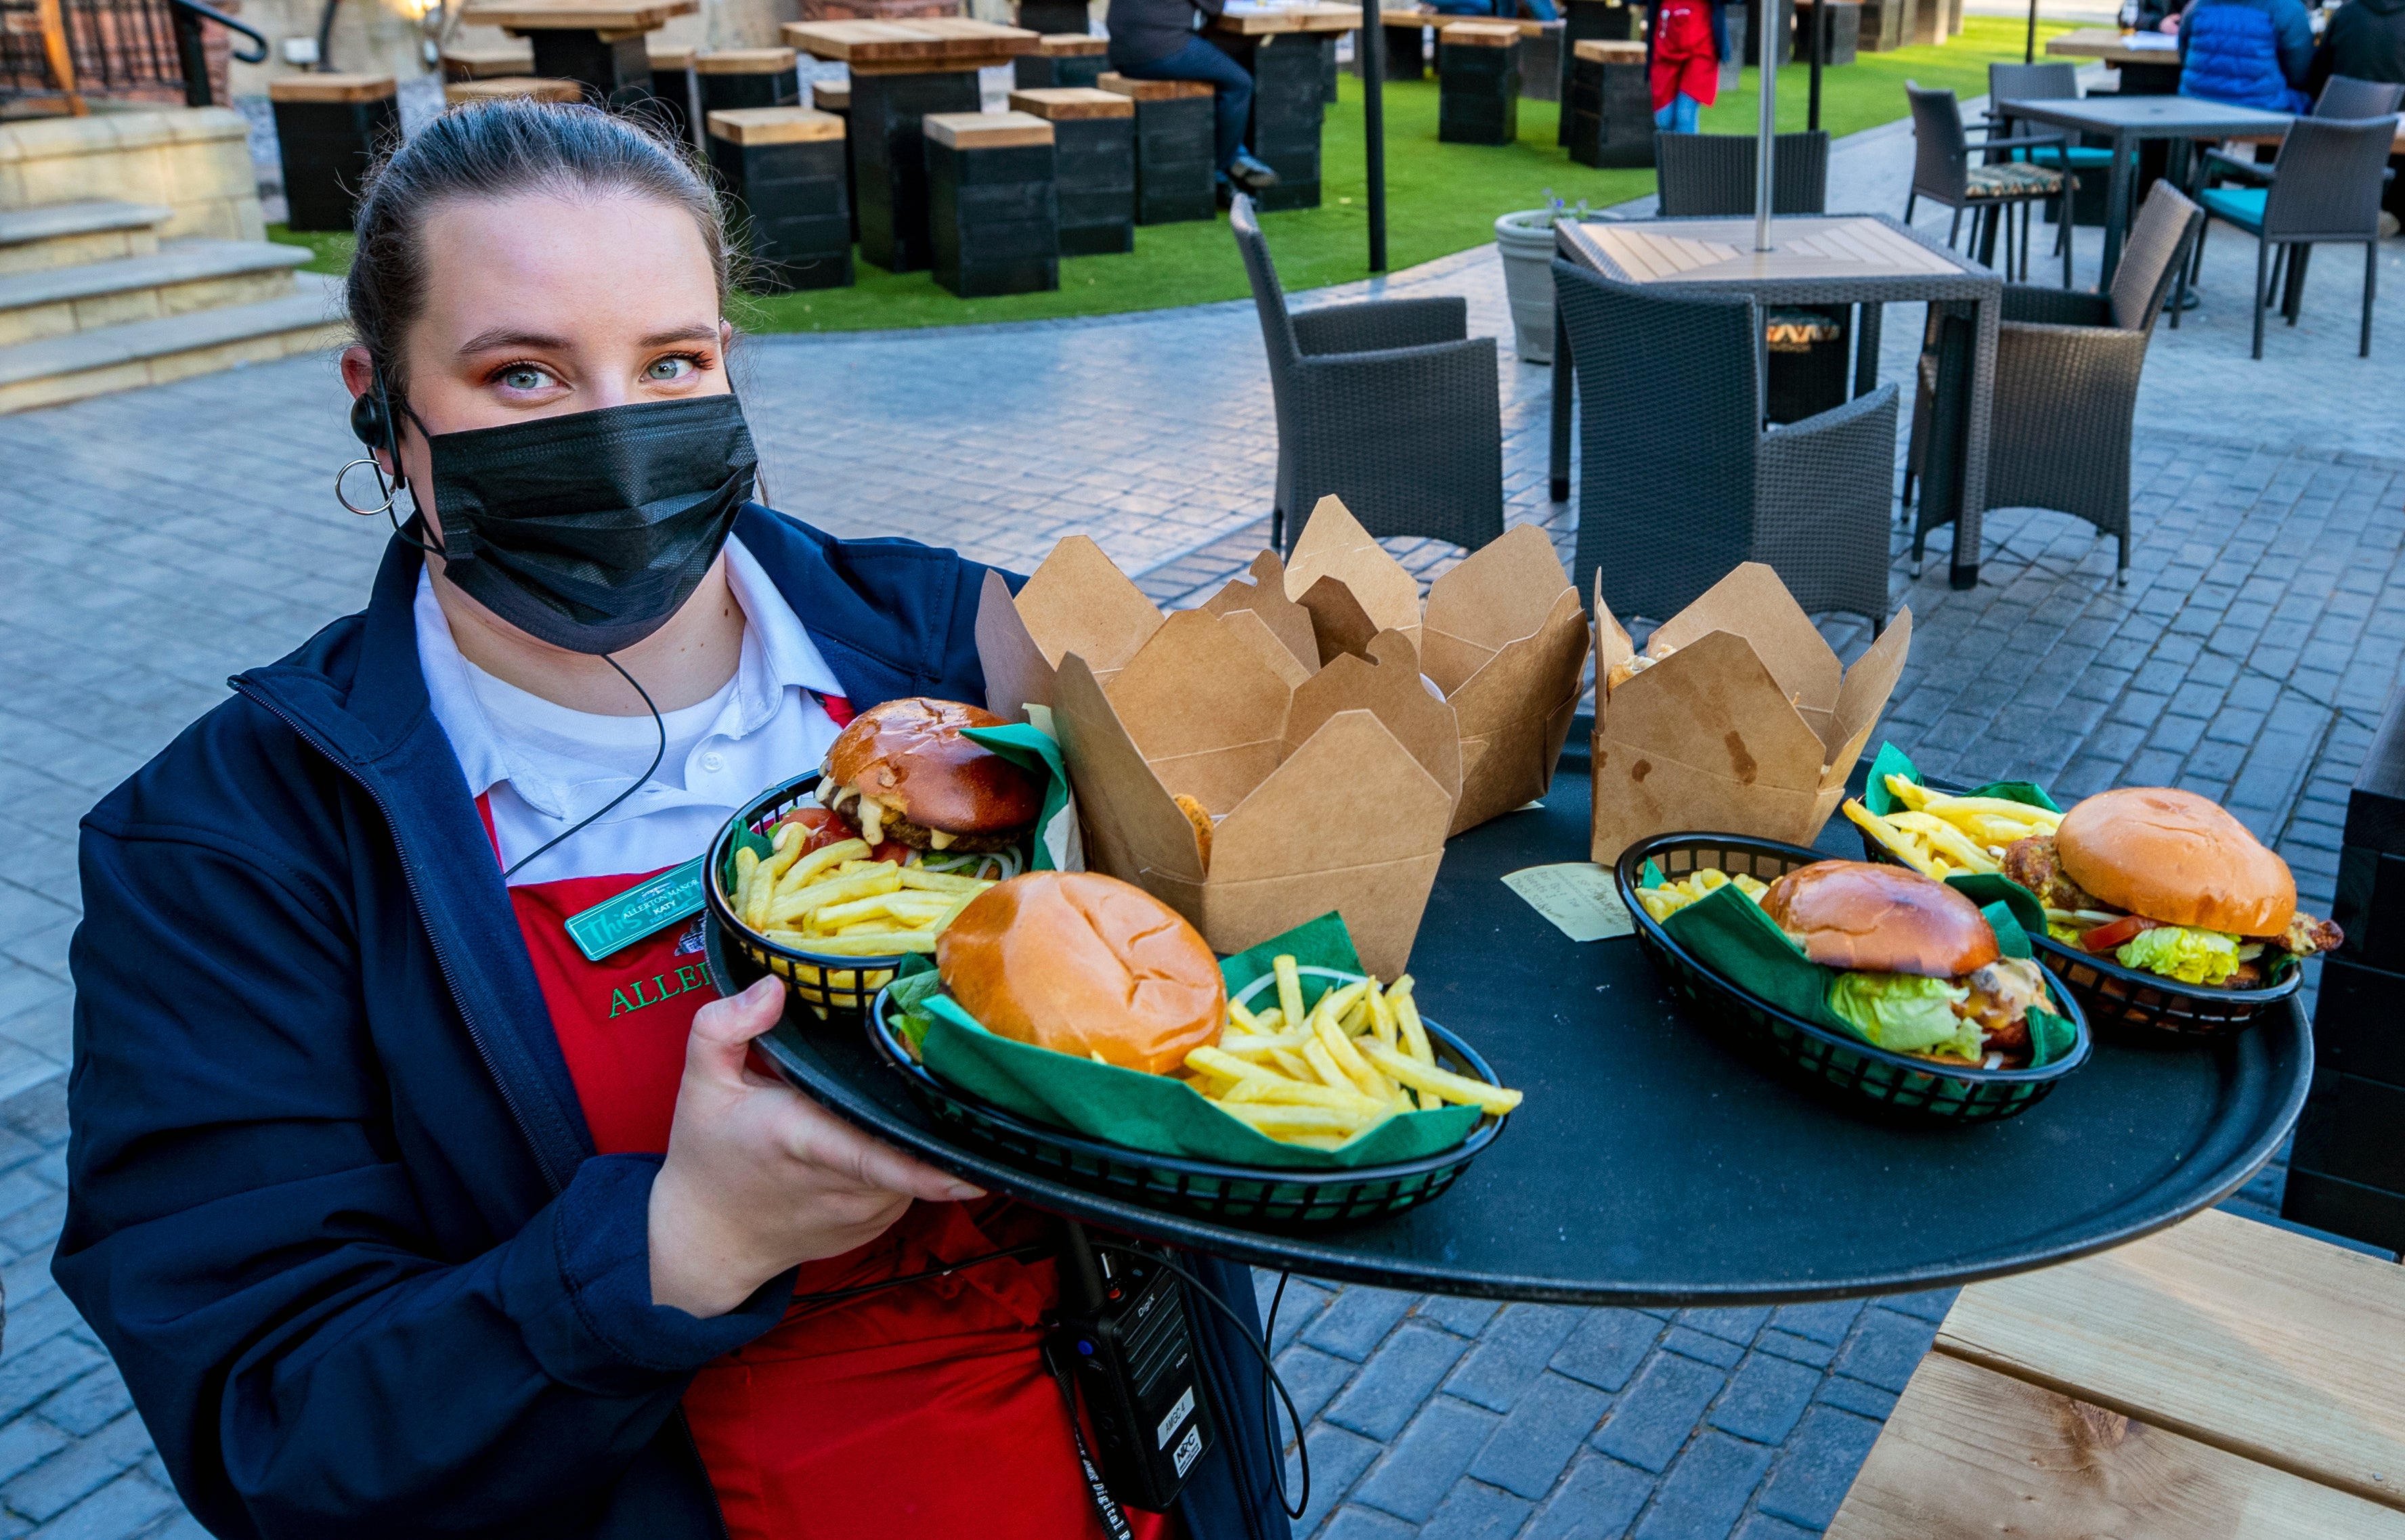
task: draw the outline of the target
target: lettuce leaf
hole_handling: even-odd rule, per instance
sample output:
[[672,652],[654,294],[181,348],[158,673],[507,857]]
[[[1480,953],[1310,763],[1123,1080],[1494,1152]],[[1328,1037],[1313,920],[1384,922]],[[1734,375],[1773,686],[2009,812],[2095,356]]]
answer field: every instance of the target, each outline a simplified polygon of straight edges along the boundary
[[2162,926],[2141,932],[2117,949],[2115,956],[2123,966],[2145,971],[2190,984],[2220,985],[2239,967],[2238,938],[2225,933],[2176,926]]
[[1894,973],[1851,972],[1839,974],[1829,988],[1828,1007],[1860,1031],[1872,1044],[1896,1052],[1951,1054],[1976,1062],[1982,1057],[1983,1034],[1976,1022],[1958,1016],[1952,1007],[1968,1000],[1970,991],[1944,980]]

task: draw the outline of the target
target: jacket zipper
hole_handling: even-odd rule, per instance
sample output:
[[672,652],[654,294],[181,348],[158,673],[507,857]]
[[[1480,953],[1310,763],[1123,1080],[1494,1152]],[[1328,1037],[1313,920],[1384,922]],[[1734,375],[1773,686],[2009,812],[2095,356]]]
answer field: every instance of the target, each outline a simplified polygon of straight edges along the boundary
[[[426,931],[440,973],[489,1078],[495,1084],[529,1150],[534,1153],[544,1181],[555,1197],[564,1189],[534,1132],[517,1093],[498,1069],[485,1034],[474,1019],[458,987],[458,978],[435,930],[429,925]],[[240,693],[269,710],[366,792],[378,809],[392,834],[413,908],[422,918],[427,910],[412,862],[401,847],[400,826],[384,796],[318,734],[238,676],[229,682]]]
[[731,1540],[731,1533],[718,1495],[686,1414],[681,1401],[675,1414],[680,1428],[696,1466],[701,1470],[704,1477],[704,1487],[710,1497],[710,1512],[722,1540]]

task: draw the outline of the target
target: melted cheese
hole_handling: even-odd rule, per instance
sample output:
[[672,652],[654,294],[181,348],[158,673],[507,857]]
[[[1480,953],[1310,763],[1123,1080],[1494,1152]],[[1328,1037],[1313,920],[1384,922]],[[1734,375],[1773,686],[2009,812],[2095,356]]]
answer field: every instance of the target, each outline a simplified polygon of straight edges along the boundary
[[864,840],[873,848],[882,842],[882,822],[888,810],[883,804],[865,793],[859,793],[856,813]]
[[939,851],[949,849],[954,842],[956,836],[950,832],[931,829],[929,833],[930,844],[933,848]]

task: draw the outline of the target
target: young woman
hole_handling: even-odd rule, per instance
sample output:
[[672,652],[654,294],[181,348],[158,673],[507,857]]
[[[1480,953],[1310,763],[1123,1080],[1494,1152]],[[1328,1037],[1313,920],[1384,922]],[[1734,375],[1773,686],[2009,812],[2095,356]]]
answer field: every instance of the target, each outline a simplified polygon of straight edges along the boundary
[[[375,460],[342,483],[354,510],[385,511],[359,488],[389,474],[411,519],[388,548],[367,605],[236,689],[86,819],[69,1213],[54,1270],[108,1346],[186,1503],[219,1536],[607,1536],[616,1540],[1101,1536],[1104,1522],[1080,1475],[1064,1399],[1036,1353],[1056,1290],[1048,1221],[865,1137],[746,1064],[747,1044],[781,1013],[774,982],[717,1001],[686,920],[588,960],[562,921],[693,857],[738,805],[817,761],[850,711],[901,694],[983,697],[972,623],[982,570],[949,553],[898,540],[840,541],[749,501],[755,456],[726,371],[726,239],[713,194],[681,158],[625,121],[588,109],[507,103],[445,114],[376,171],[362,201],[343,374]],[[1219,1434],[1172,1516],[1132,1515],[1136,1534],[1284,1540],[1250,1351],[1205,1311],[1195,1323]],[[1196,1257],[1190,1265],[1250,1321],[1245,1270]]]
[[1651,0],[1648,30],[1650,91],[1656,126],[1664,131],[1689,133],[1698,132],[1700,108],[1715,104],[1721,63],[1729,54],[1724,5],[1719,0]]

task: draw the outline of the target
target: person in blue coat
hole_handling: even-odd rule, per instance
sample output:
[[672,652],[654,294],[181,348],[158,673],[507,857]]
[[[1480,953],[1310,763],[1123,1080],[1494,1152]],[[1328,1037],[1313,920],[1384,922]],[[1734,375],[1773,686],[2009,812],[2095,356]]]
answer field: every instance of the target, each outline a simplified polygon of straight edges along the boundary
[[[775,981],[719,1000],[685,918],[586,960],[558,929],[560,910],[676,865],[768,782],[814,767],[840,716],[905,694],[983,699],[973,624],[984,569],[952,553],[900,539],[839,539],[752,500],[755,455],[727,376],[727,242],[715,194],[687,161],[629,120],[579,106],[498,102],[454,109],[392,154],[363,189],[343,370],[364,453],[336,486],[354,511],[402,515],[362,609],[232,682],[232,693],[91,811],[82,827],[68,1211],[52,1271],[111,1352],[182,1500],[213,1535],[261,1540],[446,1536],[670,1540],[1105,1533],[1079,1474],[1059,1385],[1033,1367],[1053,1264],[1016,1239],[1043,1219],[854,1130],[745,1059],[782,1006]],[[1228,1309],[1196,1311],[1197,1357],[1218,1430],[1171,1515],[1130,1515],[1138,1536],[1285,1540],[1246,1268],[1193,1254],[1185,1263]]]
[[2195,0],[2177,27],[2178,50],[2183,65],[2180,94],[2271,111],[2304,112],[2311,105],[2303,90],[2316,48],[2308,14],[2300,0]]

